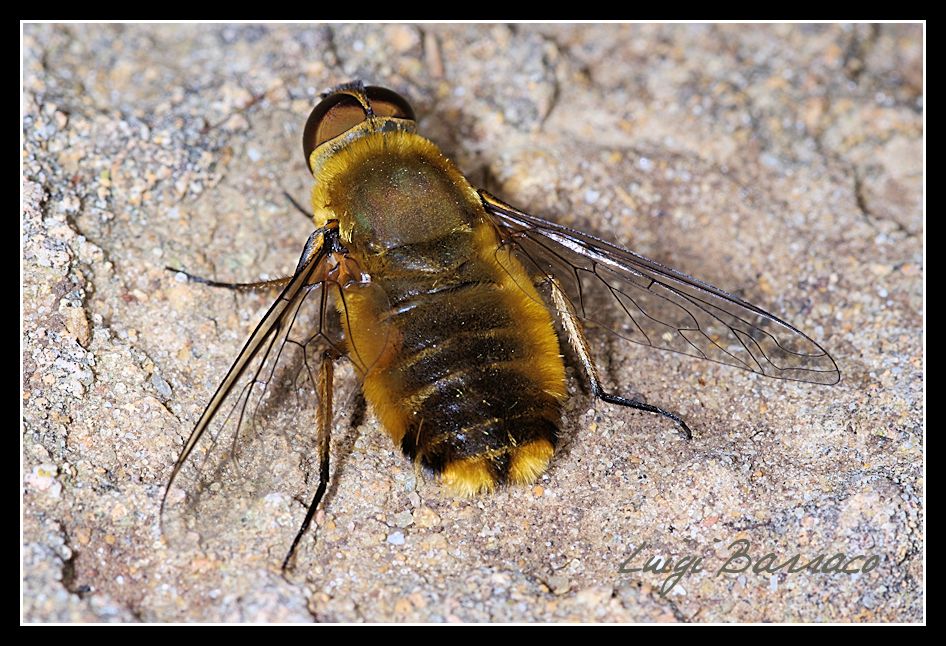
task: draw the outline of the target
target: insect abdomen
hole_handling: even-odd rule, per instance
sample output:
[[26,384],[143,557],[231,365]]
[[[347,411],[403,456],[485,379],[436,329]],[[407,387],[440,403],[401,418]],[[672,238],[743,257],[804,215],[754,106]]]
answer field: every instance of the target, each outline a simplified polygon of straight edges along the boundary
[[[391,308],[379,316],[387,322],[393,348],[363,376],[366,397],[395,441],[416,462],[439,474],[446,485],[461,494],[472,495],[506,481],[531,482],[544,471],[554,449],[565,391],[563,363],[549,313],[522,267],[511,259],[497,260],[495,233],[486,225],[423,244],[424,249],[399,249],[385,255],[386,269],[381,282]],[[357,328],[358,316],[367,312],[357,312],[351,323]]]

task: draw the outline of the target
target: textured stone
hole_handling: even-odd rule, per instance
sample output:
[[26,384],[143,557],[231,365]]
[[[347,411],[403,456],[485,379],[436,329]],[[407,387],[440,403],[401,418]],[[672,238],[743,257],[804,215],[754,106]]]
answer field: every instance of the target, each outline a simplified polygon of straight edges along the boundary
[[[923,621],[924,599],[923,201],[923,29],[916,25],[178,25],[26,24],[24,30],[23,383],[24,621]],[[410,466],[369,413],[360,415],[351,365],[338,366],[332,484],[319,517],[319,541],[306,534],[286,580],[278,570],[319,478],[313,450],[294,458],[288,447],[314,447],[312,416],[286,413],[264,465],[279,477],[221,519],[206,517],[185,542],[171,545],[157,523],[161,495],[184,439],[273,295],[240,294],[184,283],[166,265],[223,280],[245,281],[290,274],[312,226],[286,203],[284,189],[303,203],[310,187],[298,140],[306,118],[322,89],[356,77],[409,96],[427,134],[479,185],[538,215],[605,237],[744,297],[807,331],[833,353],[844,376],[834,388],[781,382],[596,336],[591,340],[607,384],[683,414],[696,433],[687,443],[666,420],[591,401],[573,362],[563,441],[549,471],[534,487],[511,487],[474,500],[454,500]],[[752,559],[877,554],[877,569],[860,575],[745,571],[715,576],[737,540],[749,541]],[[619,571],[638,547],[627,569],[699,555],[705,566],[660,592],[669,574]]]

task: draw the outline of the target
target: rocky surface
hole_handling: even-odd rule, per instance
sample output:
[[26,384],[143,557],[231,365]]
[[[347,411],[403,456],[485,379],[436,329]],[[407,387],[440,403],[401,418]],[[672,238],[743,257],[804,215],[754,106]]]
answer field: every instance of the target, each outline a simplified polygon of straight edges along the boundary
[[[24,25],[22,430],[24,621],[923,621],[924,600],[923,193],[923,30],[919,25],[549,26]],[[173,547],[159,529],[158,508],[172,465],[201,409],[273,296],[234,293],[181,282],[165,264],[228,281],[290,273],[311,226],[289,206],[284,190],[304,203],[309,184],[299,145],[302,126],[320,91],[352,77],[391,87],[412,99],[422,132],[439,144],[474,181],[527,210],[609,238],[745,297],[804,329],[828,348],[842,369],[842,383],[829,387],[783,382],[614,341],[594,340],[607,382],[685,415],[696,436],[683,442],[668,421],[591,400],[572,366],[563,447],[541,482],[469,501],[452,499],[395,450],[370,413],[360,413],[352,367],[339,367],[333,485],[291,572],[284,578],[278,568],[314,486],[310,462],[295,463],[281,487],[222,523],[215,541]],[[820,554],[877,555],[879,563],[867,573],[717,571],[744,539],[756,566],[771,551],[778,565],[799,554],[801,567]],[[703,557],[703,569],[666,584],[668,574],[629,571],[652,557]]]

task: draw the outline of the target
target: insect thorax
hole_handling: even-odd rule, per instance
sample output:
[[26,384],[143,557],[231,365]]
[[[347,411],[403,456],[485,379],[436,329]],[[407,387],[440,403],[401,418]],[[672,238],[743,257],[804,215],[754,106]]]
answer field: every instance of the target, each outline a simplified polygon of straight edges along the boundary
[[457,230],[470,230],[485,219],[477,192],[430,140],[409,132],[377,133],[368,134],[351,142],[331,156],[317,172],[313,203],[318,218],[336,217],[345,244],[365,252],[378,251],[439,239]]

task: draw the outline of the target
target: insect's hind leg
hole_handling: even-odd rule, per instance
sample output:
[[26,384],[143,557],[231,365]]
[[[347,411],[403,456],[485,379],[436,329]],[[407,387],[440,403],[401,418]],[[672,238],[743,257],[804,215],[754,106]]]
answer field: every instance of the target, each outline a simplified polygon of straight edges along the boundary
[[302,524],[296,535],[282,564],[282,572],[286,571],[301,539],[307,530],[325,493],[329,482],[330,462],[330,438],[333,416],[333,391],[334,363],[339,357],[338,353],[332,350],[325,350],[322,355],[317,384],[318,407],[317,422],[319,461],[319,484]]
[[606,402],[660,415],[669,418],[679,425],[680,431],[688,441],[692,438],[692,432],[683,419],[677,414],[649,404],[608,393],[604,390],[586,338],[571,301],[554,278],[549,280],[553,305],[559,313],[570,342],[577,354],[590,381],[592,392],[595,396]]

